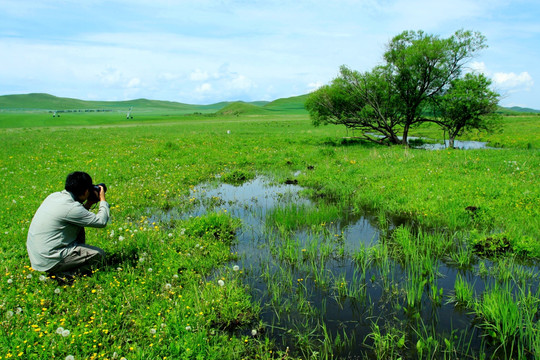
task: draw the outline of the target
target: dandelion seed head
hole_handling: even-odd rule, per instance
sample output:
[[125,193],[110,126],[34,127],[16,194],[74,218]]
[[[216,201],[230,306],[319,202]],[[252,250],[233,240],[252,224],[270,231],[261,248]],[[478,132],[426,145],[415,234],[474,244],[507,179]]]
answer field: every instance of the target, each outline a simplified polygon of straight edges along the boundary
[[186,331],[191,331],[192,330],[191,326],[188,325],[185,327]]
[[66,356],[65,360],[75,360],[74,356],[73,355],[70,355]]
[[220,279],[219,281],[218,279],[218,285],[222,287],[226,284],[225,283],[224,281]]
[[32,278],[32,274],[28,274],[26,277],[27,279],[31,279]]
[[252,336],[256,336],[257,334],[257,330],[253,329],[252,328],[251,333]]
[[64,329],[63,327],[58,327],[56,331],[57,334],[63,334],[61,333],[65,330]]
[[14,312],[10,310],[11,311],[7,311],[6,313],[6,317],[9,318],[13,316],[14,314]]
[[234,265],[233,267],[233,271],[239,271],[240,267],[238,265]]
[[168,282],[165,286],[166,289],[171,289],[172,285],[169,283]]
[[152,268],[148,268],[148,272],[152,272],[154,270]]
[[12,284],[13,282],[13,281],[11,278],[7,280],[8,285],[9,284]]
[[125,238],[123,236],[119,236],[118,240],[121,241],[123,241]]
[[152,334],[156,334],[157,330],[155,328],[151,328],[153,329],[150,329],[150,333]]
[[56,288],[54,291],[55,294],[60,294],[61,291],[60,288]]
[[64,330],[63,330],[61,334],[62,334],[63,337],[68,337],[70,335],[70,331],[66,329]]
[[45,275],[40,275],[39,280],[42,281],[46,281],[46,279],[47,279]]

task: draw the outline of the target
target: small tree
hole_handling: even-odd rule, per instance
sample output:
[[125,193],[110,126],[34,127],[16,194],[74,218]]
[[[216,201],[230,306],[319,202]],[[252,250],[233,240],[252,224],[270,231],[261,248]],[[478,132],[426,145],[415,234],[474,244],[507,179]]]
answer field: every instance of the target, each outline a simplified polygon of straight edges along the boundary
[[499,117],[495,112],[499,101],[499,94],[489,89],[492,81],[482,74],[472,74],[468,73],[462,78],[454,79],[446,92],[436,100],[435,108],[439,118],[437,122],[449,135],[449,147],[453,149],[455,138],[472,129],[482,130],[490,132],[496,130],[499,125],[498,121]]
[[393,38],[387,46],[387,50],[384,54],[384,58],[391,73],[392,86],[401,100],[398,104],[402,109],[398,110],[404,114],[402,143],[406,145],[410,127],[419,123],[432,120],[423,116],[429,102],[444,91],[453,80],[460,77],[464,65],[480,50],[486,47],[484,36],[477,32],[459,30],[446,39],[419,31],[405,31]]
[[388,69],[384,67],[376,67],[370,72],[361,73],[342,66],[340,70],[340,76],[333,80],[331,84],[322,87],[309,96],[305,104],[311,116],[314,125],[327,124],[343,125],[350,129],[362,130],[365,139],[379,143],[391,143],[396,144],[400,143],[396,128],[402,120],[401,114],[396,103],[400,101],[391,87],[391,83],[388,78],[389,74]]

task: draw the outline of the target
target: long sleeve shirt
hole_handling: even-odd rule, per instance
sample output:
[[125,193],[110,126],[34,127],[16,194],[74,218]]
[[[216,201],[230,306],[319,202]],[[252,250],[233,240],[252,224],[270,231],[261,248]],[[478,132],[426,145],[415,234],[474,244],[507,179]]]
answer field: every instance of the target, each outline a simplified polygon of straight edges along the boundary
[[77,243],[76,240],[79,233],[84,227],[104,228],[109,220],[109,204],[105,201],[100,202],[97,214],[87,210],[70,192],[64,190],[49,195],[43,202],[36,212],[29,228],[26,245],[32,268],[39,271],[47,271],[53,267],[72,252]]

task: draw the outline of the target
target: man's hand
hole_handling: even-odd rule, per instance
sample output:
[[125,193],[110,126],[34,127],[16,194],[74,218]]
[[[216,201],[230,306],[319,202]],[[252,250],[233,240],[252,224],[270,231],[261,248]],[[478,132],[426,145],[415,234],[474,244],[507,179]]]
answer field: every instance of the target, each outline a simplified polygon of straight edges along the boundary
[[99,195],[99,200],[102,201],[106,201],[105,196],[105,191],[103,186],[99,185],[100,190]]

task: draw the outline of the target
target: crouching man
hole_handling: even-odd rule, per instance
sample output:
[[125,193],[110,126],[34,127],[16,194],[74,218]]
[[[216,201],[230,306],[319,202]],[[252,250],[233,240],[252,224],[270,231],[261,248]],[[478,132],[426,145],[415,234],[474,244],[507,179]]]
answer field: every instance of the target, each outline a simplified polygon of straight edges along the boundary
[[[85,227],[104,228],[109,220],[109,206],[105,198],[105,189],[99,185],[99,193],[93,184],[90,175],[84,172],[73,172],[66,177],[65,190],[50,194],[43,202],[35,214],[30,225],[27,238],[27,249],[32,268],[36,270],[60,277],[66,275],[70,276],[76,273],[89,274],[93,268],[98,266],[103,262],[105,253],[102,249],[85,244]],[[99,209],[96,214],[88,210],[99,201]]]

